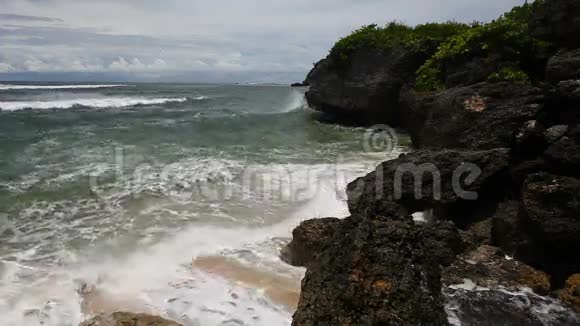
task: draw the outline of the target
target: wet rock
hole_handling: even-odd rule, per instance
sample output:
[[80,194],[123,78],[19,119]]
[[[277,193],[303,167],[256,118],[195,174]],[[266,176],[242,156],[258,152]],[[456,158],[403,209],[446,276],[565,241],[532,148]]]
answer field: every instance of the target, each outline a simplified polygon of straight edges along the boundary
[[488,149],[504,147],[508,148],[512,146],[517,133],[529,120],[534,120],[542,108],[543,96],[538,88],[526,85],[503,82],[501,83],[482,83],[470,86],[453,88],[432,94],[416,94],[414,100],[409,94],[404,97],[404,110],[409,116],[408,121],[414,121],[408,129],[412,137],[413,143],[416,147],[427,148],[451,148]]
[[349,217],[341,222],[327,249],[317,259],[317,263],[310,264],[302,284],[302,291],[299,306],[293,318],[293,326],[315,325],[447,325],[447,318],[443,308],[438,258],[431,254],[431,249],[424,240],[435,231],[414,224],[410,218],[406,219],[381,218],[369,219],[358,217]]
[[574,49],[580,47],[580,38],[577,37],[580,33],[580,0],[547,0],[538,3],[534,11],[534,15],[530,25],[533,35],[554,43],[559,46]]
[[322,253],[331,242],[331,240],[340,222],[338,218],[326,218],[322,219],[315,219],[302,222],[298,227],[293,230],[293,238],[291,242],[281,250],[281,258],[287,263],[294,266],[305,267],[309,266],[312,262],[316,261],[317,257]]
[[460,256],[452,265],[445,269],[442,274],[443,290],[446,300],[446,309],[453,325],[494,325],[575,325],[578,321],[578,316],[559,301],[551,298],[542,296],[548,294],[550,287],[550,280],[548,275],[522,263],[507,257],[499,248],[488,246],[483,246],[478,249]]
[[469,280],[479,287],[488,288],[497,288],[501,286],[506,289],[515,290],[525,287],[531,289],[538,294],[545,295],[549,293],[550,289],[550,280],[548,275],[516,260],[509,258],[498,248],[490,246],[484,245],[473,251],[461,256],[449,267],[443,270],[442,282],[446,285],[455,285],[464,283],[465,278]]
[[393,216],[393,207],[403,208],[408,214],[434,208],[436,217],[454,219],[457,223],[467,219],[474,209],[475,202],[502,194],[494,187],[505,183],[505,173],[509,164],[509,153],[505,148],[486,151],[459,151],[455,150],[429,151],[424,150],[402,155],[398,159],[385,162],[380,165],[371,173],[350,183],[347,188],[349,210],[353,214],[372,218],[376,216]]
[[576,311],[580,313],[580,274],[574,274],[567,279],[564,289],[560,292],[560,299],[561,299],[571,305]]
[[470,283],[465,285],[453,286],[444,289],[446,300],[446,308],[451,325],[472,326],[510,326],[515,325],[538,326],[576,326],[580,321],[577,314],[566,306],[561,301],[548,297],[540,296],[525,290],[514,292],[501,289],[493,290],[486,288],[479,288]]
[[80,326],[182,326],[174,321],[167,320],[160,317],[143,314],[138,314],[122,312],[117,312],[110,315],[103,315],[95,317],[80,324]]
[[429,58],[427,54],[408,50],[401,47],[383,51],[370,49],[361,49],[352,54],[347,66],[341,66],[330,56],[316,64],[312,71],[308,75],[306,81],[311,87],[306,94],[307,101],[312,108],[327,113],[334,120],[347,124],[373,124],[386,123],[396,127],[400,124],[399,95],[402,86],[414,80],[416,70]]

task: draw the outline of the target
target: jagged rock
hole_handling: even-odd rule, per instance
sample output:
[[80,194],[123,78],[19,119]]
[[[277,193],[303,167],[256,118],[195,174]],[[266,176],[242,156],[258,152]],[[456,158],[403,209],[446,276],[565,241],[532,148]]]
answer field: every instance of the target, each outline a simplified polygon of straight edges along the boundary
[[339,227],[326,249],[317,259],[316,263],[309,266],[302,284],[302,291],[299,306],[293,318],[293,326],[316,325],[447,325],[447,318],[443,308],[438,257],[433,254],[430,246],[434,243],[424,241],[439,231],[415,225],[411,219],[375,218],[349,217],[341,222]]
[[550,280],[548,275],[531,267],[512,259],[506,257],[500,249],[495,247],[484,245],[473,251],[461,256],[449,267],[443,270],[442,282],[446,285],[462,284],[466,278],[477,286],[488,288],[497,288],[501,286],[506,289],[515,290],[526,287],[541,295],[545,295],[549,293],[550,289]]
[[474,223],[470,226],[468,230],[461,232],[463,240],[471,249],[476,248],[482,245],[491,245],[491,240],[493,223],[491,217],[478,222]]
[[467,218],[467,212],[474,212],[476,199],[484,201],[490,197],[502,195],[495,187],[504,188],[505,176],[509,162],[509,151],[505,149],[496,149],[485,151],[459,151],[455,150],[431,151],[418,151],[408,154],[401,155],[398,159],[385,162],[378,166],[376,170],[369,174],[350,183],[347,188],[349,210],[353,214],[370,217],[383,215],[392,216],[393,206],[405,208],[407,214],[424,211],[428,209],[435,209],[435,216],[450,218]]
[[[530,222],[538,236],[545,243],[555,248],[565,251],[569,251],[569,248],[576,248],[580,247],[580,180],[575,178],[552,175],[545,173],[538,173],[529,176],[525,183],[522,198],[525,210]],[[580,257],[576,258],[580,261]]]
[[340,223],[340,219],[334,218],[326,218],[322,219],[316,219],[304,221],[296,228],[292,231],[293,237],[291,242],[281,250],[281,258],[290,265],[304,267],[308,266],[317,259],[317,258],[326,248],[330,244],[336,230]]
[[533,19],[530,23],[533,35],[544,39],[551,42],[555,42],[558,46],[571,48],[572,49],[580,47],[580,38],[577,37],[580,35],[580,0],[546,0],[539,3],[535,11]]
[[422,94],[412,93],[414,97],[408,94],[403,97],[403,110],[409,116],[404,121],[410,121],[407,126],[415,146],[423,148],[453,148],[488,149],[512,146],[516,134],[529,120],[534,120],[542,108],[543,96],[540,89],[527,85],[502,82],[500,83],[482,83],[474,85],[448,89],[434,94]]
[[572,51],[563,53],[555,55],[549,60],[546,71],[546,78],[548,81],[556,83],[557,82],[563,81],[580,79],[580,49]]
[[[446,309],[453,324],[462,325],[492,326],[501,325],[536,325],[540,326],[551,325],[576,325],[579,317],[572,311],[563,306],[561,302],[548,297],[541,297],[550,291],[550,280],[548,275],[531,267],[505,256],[500,249],[489,246],[482,246],[478,249],[460,256],[452,265],[444,269],[442,275],[443,289],[446,299]],[[532,289],[534,293],[526,289]]]
[[110,315],[103,315],[95,317],[80,324],[80,326],[181,326],[181,324],[155,316],[140,314],[121,312],[117,312]]
[[521,210],[521,202],[512,200],[500,203],[492,219],[492,243],[502,248],[505,253],[511,256],[526,260],[533,255],[532,241],[528,233],[526,223],[522,217]]
[[388,50],[361,49],[352,54],[347,67],[338,67],[331,56],[317,63],[306,79],[306,83],[310,85],[310,89],[306,94],[307,101],[312,108],[330,114],[333,119],[345,124],[375,124],[386,123],[397,127],[400,123],[399,94],[402,86],[414,80],[416,71],[425,61],[429,56],[424,53],[418,53],[401,47]]
[[529,176],[524,183],[522,194],[522,202],[529,234],[534,242],[534,255],[528,258],[530,263],[541,268],[552,275],[557,285],[561,285],[568,275],[580,270],[580,258],[575,251],[570,249],[580,247],[580,180],[575,178],[558,176],[545,173],[537,173]]
[[560,299],[566,302],[572,306],[577,312],[580,312],[580,274],[574,274],[567,279],[564,288],[559,295]]
[[555,174],[574,176],[580,176],[580,125],[577,125],[570,129],[570,130],[566,135],[555,142],[547,149],[543,156],[548,166],[547,170]]
[[447,287],[443,289],[446,300],[446,309],[451,325],[470,326],[510,326],[515,325],[538,326],[576,326],[580,321],[577,314],[566,306],[559,300],[544,296],[540,296],[525,290],[514,292],[506,291],[502,289],[492,290],[485,288],[480,288],[470,283]]
[[548,144],[551,144],[563,137],[568,131],[568,126],[566,125],[558,125],[547,129],[543,134],[544,138]]

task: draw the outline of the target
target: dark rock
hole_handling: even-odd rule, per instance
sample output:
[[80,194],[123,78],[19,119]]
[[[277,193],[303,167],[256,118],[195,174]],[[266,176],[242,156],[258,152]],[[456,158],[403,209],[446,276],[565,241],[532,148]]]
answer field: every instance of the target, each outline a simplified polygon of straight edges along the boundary
[[543,156],[548,166],[547,170],[550,172],[562,175],[576,176],[580,176],[580,126],[575,126],[564,136],[550,146],[545,152]]
[[[544,243],[563,253],[568,252],[570,248],[580,248],[580,180],[575,178],[552,175],[545,173],[538,173],[529,176],[525,183],[522,198],[525,210],[531,224],[538,238]],[[574,252],[573,256],[580,262],[580,258]]]
[[580,0],[546,0],[539,3],[535,11],[534,16],[530,24],[533,35],[551,42],[555,42],[557,46],[573,49],[580,47],[580,38],[577,37],[580,35]]
[[518,259],[529,260],[534,255],[534,251],[527,227],[521,213],[521,205],[519,201],[507,201],[500,204],[492,219],[492,243],[502,248],[505,253]]
[[285,247],[281,250],[281,258],[290,265],[303,267],[307,267],[313,262],[317,260],[317,258],[326,248],[330,244],[336,230],[340,223],[340,219],[334,218],[325,218],[323,219],[315,219],[302,222],[298,227],[293,230],[293,240]]
[[336,62],[330,56],[316,64],[314,68],[308,75],[306,81],[311,86],[306,95],[307,101],[312,108],[329,114],[334,119],[346,124],[375,124],[386,123],[397,127],[400,123],[399,94],[402,86],[414,80],[416,71],[427,59],[429,55],[401,48],[396,48],[389,50],[383,50],[361,49],[352,54],[347,67],[338,67]]
[[111,315],[103,315],[95,317],[82,323],[80,326],[180,326],[181,324],[155,316],[140,314],[121,312],[117,312]]
[[454,286],[443,289],[446,299],[446,310],[450,316],[450,320],[456,325],[467,326],[510,326],[515,325],[538,326],[575,326],[579,324],[580,320],[575,312],[565,306],[561,301],[548,297],[539,296],[525,291],[511,292],[500,289],[492,290],[485,288],[474,288],[463,286]]
[[[443,290],[446,300],[446,309],[452,320],[462,325],[487,325],[491,326],[500,325],[536,325],[540,326],[551,325],[576,325],[578,317],[572,310],[568,309],[559,301],[551,298],[539,296],[548,294],[550,290],[550,280],[548,275],[529,266],[505,256],[500,249],[489,246],[482,246],[478,249],[460,256],[452,265],[444,269],[442,274]],[[526,289],[532,289],[534,293]]]
[[402,219],[382,218],[368,219],[357,217],[349,217],[341,222],[338,229],[324,253],[318,257],[317,263],[310,265],[303,280],[300,302],[293,319],[293,326],[317,325],[447,325],[447,317],[443,309],[439,263],[424,240],[435,231],[415,225],[411,219]]
[[430,253],[439,264],[443,266],[448,266],[454,261],[457,255],[463,252],[465,245],[457,228],[451,221],[438,221],[433,224],[428,224],[424,226],[425,230],[425,236],[423,240]]
[[[398,159],[385,162],[378,166],[375,171],[350,183],[347,188],[348,202],[349,208],[352,214],[373,218],[375,216],[393,216],[394,207],[405,210],[406,215],[434,208],[436,217],[457,218],[467,218],[467,213],[473,211],[477,200],[488,201],[490,197],[501,196],[501,192],[496,187],[503,189],[506,181],[505,176],[509,163],[509,154],[507,149],[496,149],[487,151],[465,151],[447,150],[434,152],[430,151],[417,151],[409,154],[401,155]],[[460,204],[465,204],[465,210],[459,209],[464,207]]]
[[538,294],[543,295],[547,295],[551,289],[549,276],[543,272],[537,270],[516,260],[506,257],[499,248],[484,245],[471,252],[465,254],[461,256],[450,266],[444,269],[442,276],[442,281],[446,286],[461,284],[467,279],[479,287],[494,289],[498,289],[500,286],[509,290],[517,290],[523,288],[529,288]]
[[568,131],[568,126],[566,125],[558,125],[547,129],[544,133],[544,138],[548,144],[551,144],[563,137]]
[[499,83],[482,83],[465,87],[448,89],[438,93],[430,94],[414,94],[418,98],[413,99],[406,95],[403,109],[409,117],[405,121],[413,121],[408,129],[412,137],[413,143],[416,147],[429,148],[453,148],[488,149],[512,146],[517,131],[524,126],[527,121],[534,120],[542,108],[543,96],[540,89],[527,85],[503,82]]
[[291,84],[291,87],[307,87],[309,86],[308,83],[295,83]]
[[[580,49],[572,51],[563,53],[554,56],[549,60],[546,71],[546,79],[551,82],[556,83],[562,81],[573,80],[580,79]],[[579,23],[580,26],[580,20]]]
[[570,249],[580,247],[580,180],[575,178],[558,176],[545,173],[537,173],[529,176],[524,184],[522,194],[523,211],[528,232],[534,243],[534,251],[532,256],[524,258],[526,262],[547,272],[553,277],[556,286],[561,286],[567,276],[580,270],[580,257],[575,250]]
[[484,220],[474,223],[470,226],[468,230],[461,232],[462,239],[467,245],[469,249],[474,249],[482,245],[490,245],[492,242],[492,219],[489,218]]

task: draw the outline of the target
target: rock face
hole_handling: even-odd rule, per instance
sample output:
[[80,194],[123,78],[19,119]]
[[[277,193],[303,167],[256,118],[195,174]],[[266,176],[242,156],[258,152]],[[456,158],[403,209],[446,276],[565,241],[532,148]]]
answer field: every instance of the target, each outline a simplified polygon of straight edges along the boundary
[[408,116],[406,125],[410,126],[409,131],[415,146],[425,148],[458,148],[477,149],[508,148],[512,146],[517,132],[526,122],[535,118],[542,108],[543,96],[540,89],[525,85],[509,83],[482,83],[474,85],[450,89],[434,94],[419,94],[412,92],[408,93],[404,96],[403,107]]
[[[425,238],[433,239],[434,234],[439,234],[438,230],[428,229],[414,225],[411,219],[399,219],[395,220],[382,218],[367,219],[354,216],[343,220],[325,250],[319,256],[315,263],[310,263],[303,284],[299,306],[293,318],[293,326],[310,325],[447,325],[447,317],[443,308],[441,285],[439,278],[439,256],[431,254],[433,248],[426,244]],[[439,240],[450,237],[444,232],[430,244],[448,242]]]
[[121,312],[117,312],[111,315],[102,316],[98,316],[82,323],[80,326],[180,326],[182,325],[172,321],[164,319],[160,317],[142,314],[138,314]]
[[580,32],[580,0],[545,0],[538,7],[533,21],[530,23],[535,36],[554,42],[561,47],[576,48],[580,48],[580,39],[577,37]]
[[307,77],[305,83],[311,86],[306,95],[307,101],[312,108],[330,114],[334,120],[347,124],[372,124],[387,123],[393,126],[399,125],[401,118],[398,106],[401,87],[414,79],[415,72],[427,58],[426,54],[418,53],[401,48],[396,48],[389,50],[378,50],[362,49],[357,51],[351,56],[350,63],[345,67],[337,67],[337,64],[330,56],[316,64],[314,68]]
[[580,79],[580,49],[572,51],[559,54],[554,56],[549,60],[546,71],[546,79],[551,82],[557,82],[567,80]]
[[304,221],[298,227],[293,230],[293,239],[286,247],[282,249],[281,258],[290,265],[302,267],[307,267],[317,260],[317,258],[326,248],[330,244],[336,230],[340,224],[340,220],[336,218],[327,218]]
[[467,151],[447,150],[435,152],[422,150],[403,155],[397,159],[383,163],[373,172],[350,183],[347,188],[349,210],[354,214],[371,217],[375,215],[382,215],[392,216],[396,208],[401,209],[399,215],[405,215],[430,209],[435,209],[435,214],[449,218],[462,218],[461,202],[468,200],[470,204],[477,199],[484,199],[498,195],[497,191],[489,192],[496,183],[504,181],[504,175],[509,165],[509,152],[505,148],[486,151]]
[[[312,86],[307,99],[315,108],[352,123],[376,124],[386,123],[403,128],[411,134],[415,151],[379,165],[376,170],[350,183],[347,188],[350,217],[344,220],[328,219],[306,222],[296,229],[284,256],[291,263],[307,267],[299,308],[294,316],[294,325],[516,325],[580,325],[580,318],[569,306],[579,309],[580,287],[580,256],[575,248],[580,248],[580,50],[580,0],[546,0],[530,5],[535,14],[530,24],[533,34],[562,49],[545,64],[552,46],[538,46],[547,52],[532,54],[543,58],[529,58],[531,82],[480,82],[496,71],[510,58],[495,58],[488,68],[476,58],[444,69],[446,90],[429,93],[412,91],[410,83],[421,58],[399,49],[388,52],[359,50],[344,70],[337,69],[330,57],[320,62],[306,79]],[[409,215],[418,212],[431,212],[425,224],[414,224]]]

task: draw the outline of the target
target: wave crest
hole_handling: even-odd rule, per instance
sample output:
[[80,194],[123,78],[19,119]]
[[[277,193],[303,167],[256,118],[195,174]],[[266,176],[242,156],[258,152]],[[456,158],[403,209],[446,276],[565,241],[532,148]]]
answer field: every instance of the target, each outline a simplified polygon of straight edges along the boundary
[[129,107],[139,105],[158,105],[168,103],[179,103],[186,102],[188,98],[156,98],[134,97],[113,97],[109,98],[79,99],[50,101],[24,101],[0,102],[0,110],[9,111],[15,111],[27,109],[33,109],[37,110],[48,109],[67,109],[79,106],[81,107],[104,108],[114,108]]
[[67,89],[89,89],[108,88],[127,87],[132,85],[124,85],[120,84],[110,85],[54,85],[20,85],[0,84],[0,90],[44,90]]

